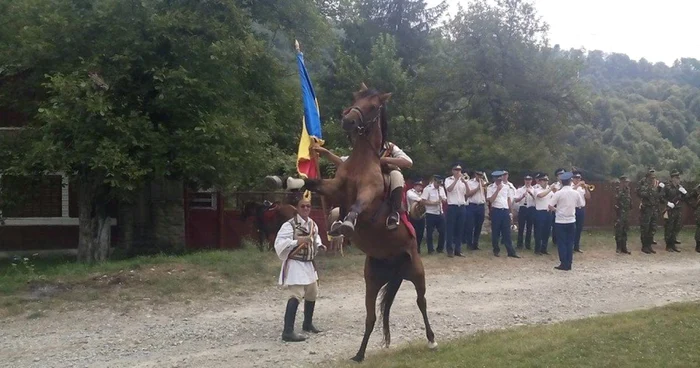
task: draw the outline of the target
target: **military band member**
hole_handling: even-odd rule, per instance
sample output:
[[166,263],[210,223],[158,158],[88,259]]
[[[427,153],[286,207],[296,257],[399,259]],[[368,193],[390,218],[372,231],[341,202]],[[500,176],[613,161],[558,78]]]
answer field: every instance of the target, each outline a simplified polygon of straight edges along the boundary
[[304,317],[302,329],[308,332],[315,333],[322,332],[314,326],[312,321],[318,289],[317,281],[318,277],[314,259],[318,251],[327,249],[322,243],[316,223],[310,218],[311,204],[309,200],[302,197],[297,203],[297,214],[291,219],[283,224],[278,233],[274,245],[279,258],[283,261],[279,277],[279,284],[284,286],[289,294],[287,303],[282,336],[282,341],[293,342],[305,341],[305,337],[294,333],[295,318],[300,301],[304,299]]
[[570,172],[565,172],[560,175],[562,188],[555,193],[552,197],[549,206],[550,211],[555,211],[555,230],[558,234],[557,238],[558,242],[557,244],[560,261],[560,265],[555,267],[555,269],[567,271],[572,270],[573,254],[573,248],[575,239],[576,223],[575,210],[583,204],[583,197],[570,185],[573,174]]
[[[531,240],[535,214],[536,216],[534,189],[532,183],[533,179],[531,175],[526,175],[524,178],[524,185],[516,190],[515,201],[518,205],[518,232],[517,249],[523,249],[523,242],[526,249],[531,249]],[[523,236],[525,232],[525,238]]]
[[514,223],[513,219],[514,217],[514,213],[517,209],[515,204],[516,186],[509,181],[509,172],[506,170],[502,170],[503,174],[502,178],[503,182],[509,189],[512,200],[511,206],[509,210],[509,218],[511,230]]
[[438,232],[438,239],[437,252],[442,254],[445,244],[445,228],[444,213],[442,204],[446,201],[446,196],[444,188],[442,184],[442,177],[438,175],[434,175],[431,183],[423,191],[421,197],[426,207],[426,243],[429,255],[435,252],[433,245],[433,232],[436,228]]
[[617,217],[615,223],[615,238],[617,246],[616,249],[616,253],[631,254],[627,247],[627,234],[629,230],[629,214],[631,210],[631,196],[629,186],[629,179],[624,175],[619,177],[620,182],[615,199],[615,205],[614,205]]
[[[407,203],[409,211],[415,203],[420,203],[424,200],[421,197],[423,190],[423,182],[418,178],[413,184],[413,188],[408,190],[406,194]],[[426,223],[425,216],[419,218],[415,218],[411,217],[410,220],[416,232],[416,237],[418,249],[418,253],[422,252],[421,251],[421,244],[423,239],[425,228]]]
[[475,171],[467,182],[467,206],[465,220],[465,233],[463,239],[463,243],[465,243],[470,250],[479,250],[479,240],[485,218],[486,193],[487,181],[483,171]]
[[581,172],[575,172],[572,180],[574,189],[583,197],[583,205],[576,208],[576,230],[574,246],[574,252],[583,253],[580,249],[580,241],[583,227],[584,223],[586,202],[591,199],[591,193],[589,189],[587,184],[582,179]]
[[656,253],[652,247],[652,243],[658,220],[659,204],[661,200],[661,191],[665,185],[657,180],[654,169],[649,169],[644,178],[638,183],[637,192],[641,202],[640,213],[640,235],[642,246],[642,252],[648,254],[654,254]]
[[696,243],[696,247],[695,248],[696,252],[700,253],[700,184],[695,187],[695,188],[689,196],[691,200],[691,206],[694,206],[695,226],[696,226],[694,238]]
[[508,257],[516,258],[520,258],[516,253],[512,246],[511,237],[510,209],[512,205],[512,195],[513,193],[508,185],[502,182],[503,171],[496,171],[491,174],[495,182],[488,186],[486,195],[488,200],[491,204],[491,213],[490,215],[491,221],[493,254],[498,258],[500,251],[499,242],[502,238],[503,243],[506,248]]
[[550,187],[548,183],[549,179],[547,175],[542,173],[538,177],[538,186],[534,189],[536,214],[535,219],[535,255],[544,255],[549,254],[547,250],[551,229],[551,219],[552,215],[549,211],[549,206],[553,193],[553,188]]
[[662,190],[662,198],[666,203],[666,220],[664,226],[664,237],[666,245],[666,250],[670,252],[680,252],[676,245],[677,238],[682,226],[682,205],[681,201],[686,200],[687,190],[680,185],[680,174],[676,169],[670,173],[671,179]]
[[[555,169],[554,177],[555,179],[553,183],[550,187],[551,187],[553,193],[562,188],[562,184],[559,176],[566,171],[562,168]],[[550,232],[553,244],[556,245],[557,238],[557,234],[554,230],[555,219],[555,215],[552,211],[550,214],[551,218],[551,227]]]
[[445,185],[448,206],[447,210],[446,227],[446,244],[447,256],[451,257],[455,256],[460,257],[464,256],[461,251],[462,237],[465,221],[464,219],[466,207],[466,197],[467,189],[466,180],[462,172],[462,167],[458,164],[454,164],[452,168],[452,176],[445,179]]

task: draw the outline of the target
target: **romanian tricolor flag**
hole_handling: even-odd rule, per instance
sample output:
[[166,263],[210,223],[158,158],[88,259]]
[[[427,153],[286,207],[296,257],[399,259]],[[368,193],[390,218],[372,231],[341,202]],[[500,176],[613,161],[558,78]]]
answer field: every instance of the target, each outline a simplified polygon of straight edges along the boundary
[[320,174],[317,169],[317,157],[311,153],[310,148],[315,144],[323,145],[320,116],[317,99],[309,76],[304,64],[303,55],[299,48],[298,43],[296,43],[297,53],[297,62],[300,75],[304,113],[302,121],[302,130],[299,144],[297,162],[297,168],[298,172],[301,177],[313,179],[320,178]]

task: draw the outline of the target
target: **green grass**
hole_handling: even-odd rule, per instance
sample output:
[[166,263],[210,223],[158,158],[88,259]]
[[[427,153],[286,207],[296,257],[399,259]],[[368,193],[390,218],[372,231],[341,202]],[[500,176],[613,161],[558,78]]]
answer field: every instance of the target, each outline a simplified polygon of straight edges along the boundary
[[[247,244],[243,249],[234,251],[200,251],[178,256],[168,255],[144,256],[89,265],[77,263],[72,257],[53,257],[49,258],[31,257],[19,261],[5,260],[0,261],[0,315],[11,315],[26,312],[29,307],[45,307],[62,302],[80,303],[98,301],[125,301],[130,302],[147,300],[152,302],[187,301],[193,298],[235,293],[242,294],[248,290],[276,284],[281,262],[274,252],[259,252],[255,246]],[[335,255],[321,256],[318,260],[319,274],[326,280],[339,279],[350,273],[361,275],[364,257],[360,252],[350,249],[343,258]]]
[[[428,350],[424,342],[412,344],[394,351],[388,351],[369,356],[364,365],[368,367],[379,368],[417,367],[424,368],[485,367],[491,368],[504,367],[514,368],[523,367],[590,367],[595,368],[612,367],[700,367],[700,303],[683,303],[649,310],[619,314],[548,325],[525,326],[506,330],[480,333],[441,344],[436,352]],[[353,367],[357,365],[341,362],[335,367]]]

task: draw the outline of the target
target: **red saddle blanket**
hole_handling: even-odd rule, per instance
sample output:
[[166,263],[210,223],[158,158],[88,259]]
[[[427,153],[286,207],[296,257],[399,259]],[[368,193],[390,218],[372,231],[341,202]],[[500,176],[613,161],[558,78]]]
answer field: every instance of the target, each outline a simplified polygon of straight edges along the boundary
[[[404,211],[400,212],[401,223],[403,223],[407,228],[409,232],[413,238],[416,238],[416,231],[409,219],[407,213],[407,211]],[[403,191],[402,197],[403,195],[402,202],[406,204],[406,191]]]

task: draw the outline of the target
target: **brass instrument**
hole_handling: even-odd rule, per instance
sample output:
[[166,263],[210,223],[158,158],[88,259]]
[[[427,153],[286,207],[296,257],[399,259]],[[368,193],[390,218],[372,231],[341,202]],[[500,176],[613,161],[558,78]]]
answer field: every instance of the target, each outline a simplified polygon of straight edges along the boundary
[[421,219],[425,216],[426,212],[426,208],[424,204],[421,202],[414,202],[410,207],[409,211],[409,215],[412,219],[417,220]]
[[588,184],[587,186],[590,192],[593,192],[595,189],[595,185],[591,184]]

